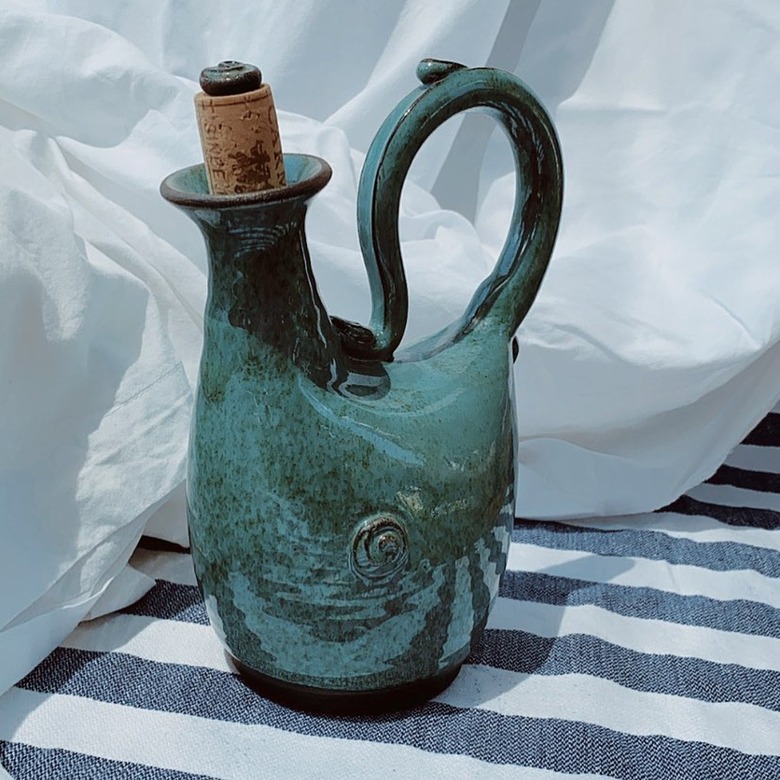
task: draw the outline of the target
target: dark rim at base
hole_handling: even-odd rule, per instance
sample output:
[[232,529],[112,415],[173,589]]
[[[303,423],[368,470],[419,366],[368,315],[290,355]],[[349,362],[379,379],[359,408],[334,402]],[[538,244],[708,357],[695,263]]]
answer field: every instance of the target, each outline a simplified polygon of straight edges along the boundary
[[335,715],[376,715],[411,708],[424,703],[441,692],[451,684],[459,672],[462,664],[458,664],[432,677],[397,686],[367,691],[346,691],[305,686],[276,679],[261,673],[245,665],[230,654],[226,653],[230,661],[248,686],[264,697],[290,708],[298,710]]

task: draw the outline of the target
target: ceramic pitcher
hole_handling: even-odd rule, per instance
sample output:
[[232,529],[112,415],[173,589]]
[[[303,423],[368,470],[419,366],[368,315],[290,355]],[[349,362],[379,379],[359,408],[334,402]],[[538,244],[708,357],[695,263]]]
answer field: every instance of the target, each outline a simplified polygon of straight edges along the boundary
[[[372,292],[373,314],[368,327],[329,316],[316,289],[304,229],[307,202],[328,183],[332,170],[322,158],[285,154],[286,187],[249,194],[210,196],[202,165],[181,170],[164,179],[161,194],[192,217],[206,239],[210,268],[204,342],[190,438],[187,495],[192,558],[210,620],[239,671],[262,693],[295,706],[337,711],[390,709],[437,694],[454,679],[485,625],[505,567],[514,512],[514,420],[510,341],[534,299],[553,249],[561,209],[562,175],[559,147],[550,119],[527,87],[512,74],[425,59],[416,70],[421,83],[385,120],[368,152],[359,187],[357,225]],[[402,185],[417,150],[436,128],[459,111],[481,107],[497,119],[508,134],[516,165],[517,195],[508,237],[492,273],[474,294],[463,315],[445,329],[411,348],[398,349],[406,325],[408,300],[397,223]]]

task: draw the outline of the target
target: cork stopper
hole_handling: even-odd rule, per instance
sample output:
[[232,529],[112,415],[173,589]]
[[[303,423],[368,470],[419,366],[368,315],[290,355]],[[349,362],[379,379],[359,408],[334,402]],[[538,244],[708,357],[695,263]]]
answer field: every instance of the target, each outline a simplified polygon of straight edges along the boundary
[[272,94],[269,85],[262,83],[261,73],[256,67],[232,61],[225,61],[202,72],[200,78],[201,92],[195,96],[195,105],[209,188],[212,194],[232,194],[253,192],[284,186],[286,182],[280,136]]

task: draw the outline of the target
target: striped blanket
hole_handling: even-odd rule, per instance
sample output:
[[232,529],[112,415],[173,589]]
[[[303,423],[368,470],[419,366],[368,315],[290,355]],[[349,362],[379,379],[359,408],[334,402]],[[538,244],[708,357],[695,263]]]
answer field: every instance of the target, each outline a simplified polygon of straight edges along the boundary
[[251,692],[232,672],[208,623],[188,554],[140,548],[132,563],[158,582],[140,602],[118,614],[83,624],[37,668],[0,699],[0,764],[17,780],[254,778],[548,778],[570,776],[629,778],[780,778],[780,414],[776,409],[750,435],[711,479],[659,512],[639,516],[551,523],[517,520],[506,575],[482,642],[448,691],[415,710],[378,717],[329,717],[292,712]]

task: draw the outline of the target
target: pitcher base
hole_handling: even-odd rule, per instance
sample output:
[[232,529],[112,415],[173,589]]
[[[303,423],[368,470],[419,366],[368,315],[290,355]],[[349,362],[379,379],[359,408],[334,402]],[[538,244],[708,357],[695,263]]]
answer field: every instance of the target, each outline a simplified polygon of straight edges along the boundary
[[375,715],[414,707],[424,703],[444,690],[452,683],[460,671],[462,663],[457,664],[431,677],[397,686],[364,691],[337,690],[306,686],[279,680],[256,671],[226,652],[230,661],[247,685],[262,696],[292,709],[336,715]]

